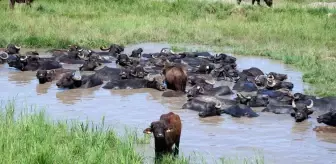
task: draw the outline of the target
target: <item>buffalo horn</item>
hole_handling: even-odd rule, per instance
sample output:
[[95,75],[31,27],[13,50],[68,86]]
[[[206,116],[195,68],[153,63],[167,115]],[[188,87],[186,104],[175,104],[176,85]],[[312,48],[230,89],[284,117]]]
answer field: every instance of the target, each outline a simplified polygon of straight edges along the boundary
[[17,49],[22,49],[20,48],[22,47],[18,46],[15,45],[16,50]]
[[215,107],[217,108],[221,108],[222,104],[221,102],[217,100],[216,103]]
[[309,99],[311,103],[309,103],[311,104],[307,106],[308,109],[312,108],[314,103],[313,104],[313,100]]
[[76,77],[76,73],[75,71],[72,75],[73,80],[81,80],[81,75],[80,75]]
[[25,57],[20,59],[22,61],[24,61],[29,57],[25,55]]
[[296,105],[294,100],[292,100],[292,107],[295,108],[296,108]]
[[[3,52],[0,54],[0,58],[5,60],[8,59],[9,55],[7,54],[9,53]],[[6,55],[6,57],[1,56],[3,55]]]
[[213,85],[217,82],[216,81],[212,79],[211,81],[209,80],[205,80],[205,82],[211,85]]

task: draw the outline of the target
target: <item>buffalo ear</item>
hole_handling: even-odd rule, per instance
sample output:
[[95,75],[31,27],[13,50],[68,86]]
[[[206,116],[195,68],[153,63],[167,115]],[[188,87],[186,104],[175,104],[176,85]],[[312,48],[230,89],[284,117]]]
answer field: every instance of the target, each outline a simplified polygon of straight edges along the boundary
[[147,128],[142,132],[146,134],[151,134],[152,132],[151,128]]

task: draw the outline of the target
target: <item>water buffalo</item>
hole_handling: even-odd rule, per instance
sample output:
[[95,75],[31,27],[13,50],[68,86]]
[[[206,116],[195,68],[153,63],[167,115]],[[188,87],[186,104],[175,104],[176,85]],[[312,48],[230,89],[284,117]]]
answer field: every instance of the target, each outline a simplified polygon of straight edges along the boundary
[[88,60],[85,60],[85,63],[79,67],[79,70],[82,71],[93,71],[98,67],[102,65],[99,61],[99,58],[98,57],[90,56]]
[[138,48],[138,49],[133,50],[130,56],[131,57],[140,58],[143,51],[143,49],[142,48]]
[[255,112],[248,106],[243,104],[236,104],[222,110],[223,113],[230,115],[233,117],[239,117],[237,118],[244,117],[258,117],[259,115]]
[[228,54],[219,53],[221,54],[216,54],[213,61],[215,63],[230,64],[231,64],[235,63],[237,59],[235,57],[227,55]]
[[232,90],[227,86],[221,86],[213,88],[208,89],[204,87],[202,86],[204,85],[195,85],[190,89],[188,90],[187,95],[189,97],[195,97],[199,95],[203,95],[218,96],[223,96],[231,94],[233,94]]
[[240,77],[235,83],[232,89],[232,90],[236,90],[238,92],[253,92],[258,90],[258,89],[254,82],[251,81],[246,75],[242,74],[240,74],[239,77]]
[[318,98],[315,96],[309,95],[305,95],[300,93],[296,93],[293,95],[296,102],[300,102],[309,100],[309,99],[313,100],[314,104],[314,105],[313,109],[316,110],[325,112],[329,112],[333,110],[336,105],[336,97],[326,97]]
[[336,110],[333,110],[329,112],[321,115],[317,117],[317,122],[319,123],[323,123],[330,126],[336,127]]
[[296,122],[301,122],[309,118],[307,117],[313,113],[313,110],[310,109],[312,108],[314,104],[312,100],[310,100],[310,104],[308,105],[305,104],[307,103],[295,103],[294,99],[292,102],[292,106],[294,111],[294,113],[291,113],[291,116],[294,117]]
[[245,96],[239,93],[237,93],[237,98],[239,102],[245,102],[242,104],[245,104],[251,107],[266,107],[268,105],[269,101],[268,98],[270,98],[266,95],[257,94],[256,96]]
[[31,2],[32,4],[33,0],[9,0],[9,5],[10,9],[14,9],[15,3],[26,3],[30,8],[31,6]]
[[186,88],[187,83],[188,79],[186,71],[184,67],[182,66],[166,66],[163,70],[163,75],[164,73],[166,83],[167,85],[167,89],[169,89],[177,91],[186,92],[185,88]]
[[116,57],[117,55],[118,54],[119,54],[124,51],[124,47],[125,49],[124,45],[111,44],[111,45],[107,48],[103,46],[100,47],[100,50],[103,51],[108,51],[112,56]]
[[[174,156],[177,156],[179,153],[180,135],[181,137],[182,124],[179,115],[172,113],[174,112],[170,112],[166,114],[162,114],[159,121],[155,121],[151,123],[150,127],[145,129],[142,133],[149,134],[153,133],[155,140],[155,157],[156,161],[160,160],[162,157],[162,155],[165,155],[173,153]],[[173,152],[172,147],[175,143],[175,147]]]
[[117,56],[117,58],[116,63],[120,65],[121,66],[128,66],[132,64],[132,60],[125,54],[121,54]]
[[188,109],[196,111],[200,112],[199,113],[199,117],[207,117],[221,115],[221,110],[220,112],[221,106],[221,102],[217,100],[218,101],[203,101],[199,99],[195,98],[192,99],[187,101],[182,107],[182,109]]
[[147,75],[148,75],[149,72],[142,66],[140,65],[136,65],[138,66],[131,66],[124,68],[121,69],[120,75],[122,79],[137,78],[143,78]]
[[162,76],[153,76],[149,75],[144,79],[133,79],[117,80],[113,80],[107,83],[101,88],[108,89],[132,89],[147,88],[151,88],[156,89],[160,91],[164,91],[166,89],[166,85]]
[[13,57],[7,60],[9,67],[13,67],[22,71],[35,71],[39,69],[46,70],[48,70],[62,68],[62,65],[58,62],[53,60],[45,59],[40,58],[36,56],[22,56],[14,55]]
[[275,80],[274,76],[270,75],[272,76],[269,78],[267,78],[266,88],[269,89],[276,90],[284,88],[285,89],[292,90],[294,86],[294,84],[290,82],[282,81]]
[[51,82],[56,79],[60,78],[61,74],[68,72],[74,72],[74,70],[65,69],[61,68],[61,69],[45,70],[39,70],[36,72],[36,76],[39,82],[39,84],[45,84],[43,83]]
[[233,81],[238,78],[239,74],[238,70],[236,68],[237,65],[234,63],[232,64],[219,64],[221,65],[214,67],[216,68],[212,70],[210,74],[212,75],[212,77],[219,79],[223,77],[225,81],[227,77],[228,78],[232,81]]
[[122,70],[118,68],[112,68],[105,66],[104,67],[98,70],[93,71],[98,75],[96,76],[99,76],[102,80],[107,81],[120,79],[120,74]]
[[[273,1],[274,0],[264,0],[264,2],[265,2],[267,6],[272,7]],[[252,0],[252,5],[254,5],[255,1],[257,1],[257,3],[260,7],[260,0],[256,0]],[[237,0],[238,5],[240,5],[240,4],[242,0]]]
[[215,86],[216,81],[210,77],[203,76],[199,75],[190,75],[192,76],[188,76],[188,82],[191,86],[198,85],[202,85],[204,88],[209,89],[213,88],[214,84]]
[[264,74],[260,69],[255,67],[250,67],[252,68],[242,70],[242,73],[248,76],[256,77],[261,75],[265,75]]
[[276,80],[283,81],[287,79],[289,77],[285,74],[284,74],[273,72],[269,72],[267,75],[268,78],[272,78]]
[[19,54],[21,47],[14,44],[8,44],[6,48],[0,48],[0,52],[5,52],[10,55],[15,54]]
[[66,88],[70,89],[81,88],[89,88],[101,85],[103,84],[103,80],[98,76],[96,74],[79,76],[75,76],[76,74],[76,72],[70,72],[63,74],[63,75],[60,80],[56,83],[56,86],[59,88]]

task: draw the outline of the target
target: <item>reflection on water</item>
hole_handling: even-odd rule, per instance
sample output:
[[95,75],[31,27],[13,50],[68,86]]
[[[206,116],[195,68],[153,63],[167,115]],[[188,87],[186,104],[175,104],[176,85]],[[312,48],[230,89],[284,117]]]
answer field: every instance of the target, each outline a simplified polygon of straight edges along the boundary
[[[158,120],[161,114],[172,111],[180,115],[183,125],[180,148],[181,154],[189,155],[195,152],[202,154],[209,163],[213,163],[213,158],[228,157],[253,157],[257,151],[261,151],[265,157],[265,163],[331,163],[336,161],[335,151],[336,134],[315,133],[312,129],[317,125],[316,116],[320,113],[314,113],[309,120],[299,123],[295,123],[293,118],[287,115],[277,115],[270,113],[261,113],[259,108],[254,109],[261,115],[257,118],[233,118],[227,115],[205,118],[199,118],[197,112],[180,108],[186,102],[187,98],[167,98],[161,97],[162,92],[151,89],[123,90],[105,90],[100,86],[88,89],[61,90],[56,87],[55,82],[39,85],[35,77],[35,72],[22,72],[11,69],[6,65],[0,65],[0,85],[2,89],[1,100],[16,97],[19,102],[26,101],[30,104],[37,104],[41,106],[47,106],[47,113],[54,119],[78,119],[82,121],[88,119],[97,123],[101,122],[101,118],[105,115],[105,123],[122,131],[125,125],[138,128],[140,133],[145,128],[149,126],[152,121]],[[288,74],[289,80],[294,82],[294,92],[302,92],[307,87],[302,81],[302,74],[294,69],[279,62],[255,57],[237,56],[239,70],[255,66],[266,72],[271,71]],[[136,48],[142,47],[146,53],[159,51],[164,47],[171,47],[167,44],[144,43],[127,47],[124,51],[129,52]],[[147,156],[146,160],[150,160],[154,155],[154,144],[152,139],[150,144],[140,145],[136,148]],[[65,68],[77,69],[78,65],[64,65]],[[109,66],[115,66],[112,62]],[[194,48],[194,45],[187,48]]]

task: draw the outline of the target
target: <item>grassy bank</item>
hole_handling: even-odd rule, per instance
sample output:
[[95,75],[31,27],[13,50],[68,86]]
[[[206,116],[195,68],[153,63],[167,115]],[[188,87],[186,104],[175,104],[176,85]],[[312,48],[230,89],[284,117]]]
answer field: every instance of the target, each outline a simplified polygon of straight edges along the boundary
[[274,1],[275,5],[273,8],[251,6],[249,0],[247,5],[242,5],[238,7],[232,3],[182,0],[171,1],[137,0],[57,0],[53,1],[39,0],[34,3],[31,9],[23,5],[19,6],[13,11],[9,11],[7,2],[1,2],[0,10],[5,11],[0,13],[2,36],[0,40],[0,45],[5,46],[8,42],[17,43],[27,47],[64,47],[69,44],[74,43],[86,46],[97,47],[104,44],[115,43],[130,44],[150,41],[155,42],[167,41],[171,43],[195,43],[221,47],[228,46],[233,47],[233,52],[245,55],[259,55],[281,60],[288,64],[292,64],[304,71],[304,80],[315,85],[315,93],[322,96],[329,95],[336,95],[336,78],[334,62],[336,58],[336,17],[327,17],[327,13],[336,13],[335,11],[327,8],[308,8],[302,6],[314,1],[310,0],[297,0],[293,2],[284,2]]
[[[125,135],[121,136],[111,129],[104,126],[104,118],[101,124],[95,125],[73,121],[52,121],[45,115],[44,110],[38,111],[34,108],[16,109],[17,105],[14,101],[10,101],[5,105],[0,105],[0,163],[18,163],[22,164],[29,163],[55,163],[70,164],[77,163],[97,163],[102,164],[106,163],[121,164],[142,164],[146,161],[144,156],[135,151],[135,144],[149,144],[149,137],[139,136],[134,130],[126,131]],[[181,157],[177,159],[168,156],[163,159],[162,164],[181,164],[200,163],[199,158],[193,157]],[[264,163],[262,156],[257,158],[250,158],[222,159],[217,163],[227,164],[242,163]]]

